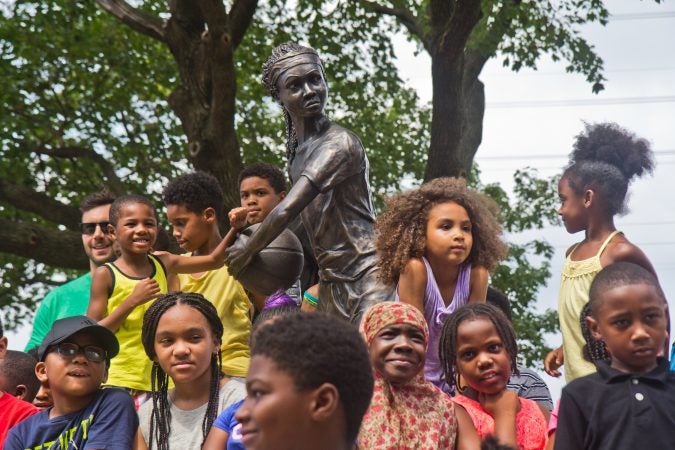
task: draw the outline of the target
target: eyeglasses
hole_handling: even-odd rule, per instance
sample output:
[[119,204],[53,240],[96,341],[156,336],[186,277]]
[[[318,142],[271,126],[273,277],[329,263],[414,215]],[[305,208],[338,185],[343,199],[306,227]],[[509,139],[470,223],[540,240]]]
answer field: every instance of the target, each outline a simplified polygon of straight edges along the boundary
[[92,362],[102,362],[106,360],[107,354],[105,350],[97,346],[89,345],[82,347],[77,344],[68,342],[55,345],[56,352],[65,358],[73,358],[82,352],[88,360]]
[[106,221],[101,222],[94,222],[80,223],[80,227],[82,234],[87,235],[93,235],[96,231],[97,226],[101,228],[102,233],[107,234],[110,232],[109,228],[110,222]]

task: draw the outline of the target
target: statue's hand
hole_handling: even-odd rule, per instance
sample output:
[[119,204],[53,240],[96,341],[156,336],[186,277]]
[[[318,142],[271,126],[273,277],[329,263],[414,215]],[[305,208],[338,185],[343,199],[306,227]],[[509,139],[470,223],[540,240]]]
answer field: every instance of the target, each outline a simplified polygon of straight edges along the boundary
[[246,247],[242,248],[241,247],[231,246],[226,251],[225,264],[227,265],[229,273],[236,278],[250,263],[254,256],[248,252]]

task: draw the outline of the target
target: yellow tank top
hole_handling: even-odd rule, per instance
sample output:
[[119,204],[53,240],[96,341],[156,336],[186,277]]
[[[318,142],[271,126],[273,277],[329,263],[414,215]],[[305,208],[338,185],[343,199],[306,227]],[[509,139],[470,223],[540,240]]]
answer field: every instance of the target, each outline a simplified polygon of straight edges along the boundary
[[600,257],[607,245],[620,231],[616,230],[609,235],[603,243],[595,256],[581,261],[573,261],[571,258],[578,245],[574,247],[567,257],[562,272],[558,310],[561,332],[563,337],[564,369],[565,378],[568,383],[574,379],[596,372],[595,365],[583,358],[583,348],[585,341],[581,332],[580,319],[581,311],[589,299],[589,291],[591,283],[597,274],[602,268]]
[[219,269],[206,272],[197,278],[189,274],[179,274],[180,287],[181,291],[200,293],[216,307],[224,328],[221,350],[223,372],[230,376],[243,377],[247,375],[250,357],[249,340],[251,325],[249,314],[251,303],[241,284],[228,273],[227,267],[223,266]]
[[[153,302],[153,300],[135,308],[127,317],[115,334],[119,342],[120,350],[117,356],[112,358],[106,385],[145,391],[151,391],[151,373],[152,361],[147,357],[141,341],[141,333],[144,314]],[[134,278],[123,273],[112,263],[106,263],[113,277],[112,292],[108,298],[107,313],[108,315],[123,302],[133,291],[138,282],[144,278]],[[152,278],[156,280],[162,293],[167,293],[167,279],[166,270],[160,260],[152,255],[148,255],[153,268]]]

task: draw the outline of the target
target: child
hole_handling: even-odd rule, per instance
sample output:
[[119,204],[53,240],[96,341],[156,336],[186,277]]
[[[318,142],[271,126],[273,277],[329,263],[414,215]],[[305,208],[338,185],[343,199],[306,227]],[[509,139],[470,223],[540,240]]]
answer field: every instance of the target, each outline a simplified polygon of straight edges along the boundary
[[[223,240],[219,228],[219,222],[222,218],[224,201],[221,187],[212,175],[202,172],[193,172],[174,178],[163,191],[163,201],[166,207],[167,217],[173,228],[173,235],[181,249],[191,257],[210,254]],[[216,307],[224,330],[221,348],[223,372],[229,376],[245,377],[248,369],[250,354],[248,342],[251,328],[249,314],[251,303],[242,285],[228,273],[227,267],[223,266],[214,270],[179,275],[180,290],[184,292],[193,292],[201,294]]]
[[377,252],[374,247],[374,218],[371,192],[368,179],[369,164],[362,144],[353,132],[330,122],[324,113],[328,90],[323,63],[315,50],[289,42],[276,46],[263,66],[263,84],[275,101],[281,105],[286,124],[288,170],[293,185],[285,198],[268,215],[244,246],[228,250],[227,262],[230,270],[235,275],[242,271],[265,246],[278,236],[297,216],[301,218],[319,268],[319,309],[336,315],[353,323],[358,323],[364,311],[370,306],[390,297],[391,292],[378,282]]
[[[38,410],[31,404],[0,390],[0,448],[4,448],[4,443],[8,432],[13,426],[38,412]],[[1,319],[0,321],[0,362],[6,355],[7,351],[7,337],[4,336],[4,331]]]
[[[232,404],[221,413],[214,422],[202,449],[205,450],[245,450],[241,438],[241,424],[236,420],[235,415],[237,411],[243,403],[243,399]],[[255,338],[255,333],[262,327],[275,321],[282,317],[299,313],[299,309],[294,305],[285,305],[276,307],[265,309],[257,316],[253,325],[251,337],[251,343]]]
[[248,396],[235,415],[236,420],[241,423],[242,442],[247,450],[305,449],[342,450],[352,449],[363,417],[373,393],[373,380],[367,349],[357,330],[352,325],[325,314],[305,314],[301,313],[279,319],[257,331],[252,346],[252,360],[246,384]]
[[101,384],[105,382],[110,359],[116,355],[119,349],[117,340],[111,331],[85,316],[75,316],[55,321],[38,350],[39,361],[34,370],[41,382],[49,382],[54,405],[25,420],[11,429],[3,448],[7,450],[18,450],[42,448],[77,449],[112,449],[127,450],[132,448],[138,422],[132,399],[127,392],[116,388],[101,389]]
[[[142,340],[146,354],[153,361],[152,378],[152,402],[146,402],[139,409],[140,426],[137,441],[139,448],[180,449],[192,449],[201,448],[214,420],[223,409],[245,397],[245,386],[241,381],[222,376],[220,360],[220,343],[223,333],[223,326],[213,305],[200,294],[194,293],[173,292],[159,297],[148,309],[144,317]],[[169,391],[169,378],[175,387]]]
[[446,317],[458,308],[470,301],[485,302],[487,289],[488,271],[496,268],[498,261],[506,256],[506,246],[500,239],[501,228],[479,193],[467,189],[464,179],[450,178],[440,178],[427,183],[415,190],[403,193],[389,200],[385,211],[377,220],[378,235],[376,245],[380,255],[381,279],[388,284],[397,284],[397,294],[400,301],[415,306],[423,313],[429,327],[429,342],[424,373],[427,379],[450,394],[449,385],[442,379],[442,369],[438,356],[438,345],[441,329]]
[[675,427],[675,374],[669,371],[667,360],[656,356],[662,351],[666,333],[665,297],[654,275],[644,268],[632,263],[620,262],[608,266],[599,272],[591,284],[589,295],[590,315],[586,320],[593,337],[604,342],[610,356],[610,362],[598,361],[597,372],[570,382],[562,391],[554,449],[591,449],[595,450],[648,449],[673,448],[672,431]]
[[399,449],[422,450],[465,448],[477,448],[479,440],[470,418],[461,406],[454,406],[452,400],[437,387],[425,379],[423,372],[428,334],[428,328],[422,314],[413,306],[403,303],[383,302],[367,310],[361,323],[360,331],[368,346],[375,379],[374,395],[363,421],[358,440],[358,447],[366,449]]
[[[209,255],[187,258],[167,253],[152,255],[152,250],[157,234],[157,217],[153,206],[144,196],[126,195],[117,198],[112,204],[109,214],[110,226],[121,253],[119,258],[98,268],[94,274],[89,308],[87,314],[115,333],[120,344],[120,353],[112,360],[106,385],[127,388],[135,393],[150,391],[150,377],[151,361],[139,357],[142,352],[140,333],[144,314],[153,299],[168,290],[170,274],[201,271],[218,268],[223,264],[226,241],[221,242]],[[141,402],[141,394],[136,397]]]
[[[266,163],[256,163],[245,168],[239,175],[239,182],[241,207],[230,210],[229,218],[239,211],[246,211],[245,220],[230,220],[230,226],[239,230],[246,226],[262,222],[267,216],[286,196],[286,181],[284,175],[278,168]],[[301,299],[300,279],[296,281],[286,292],[299,306]],[[251,292],[257,311],[264,309],[268,297]]]
[[562,275],[559,302],[559,316],[563,342],[562,346],[547,355],[544,363],[547,373],[552,376],[560,376],[559,367],[565,363],[565,378],[567,382],[595,371],[595,365],[583,359],[582,350],[584,343],[578,321],[581,310],[588,301],[588,291],[593,278],[603,267],[618,261],[634,262],[655,274],[651,263],[640,249],[629,241],[614,227],[614,216],[624,211],[627,188],[633,178],[654,170],[653,155],[648,142],[613,123],[586,125],[585,132],[577,136],[570,164],[565,170],[559,182],[558,191],[562,203],[558,211],[568,233],[585,232],[584,240],[567,249]]
[[4,358],[0,359],[0,390],[8,393],[24,401],[31,403],[39,389],[40,383],[35,374],[35,366],[37,362],[35,358],[27,353],[13,350],[8,350]]
[[[459,394],[452,399],[464,407],[471,417],[480,437],[484,438],[494,434],[501,444],[516,447],[521,450],[540,450],[545,446],[546,422],[544,416],[536,403],[528,399],[520,398],[513,392],[505,389],[512,372],[517,372],[517,347],[515,333],[509,321],[501,311],[492,305],[479,303],[471,303],[460,308],[448,317],[443,327],[440,345],[442,366],[448,382],[454,384]],[[467,386],[460,385],[459,376],[466,382]]]

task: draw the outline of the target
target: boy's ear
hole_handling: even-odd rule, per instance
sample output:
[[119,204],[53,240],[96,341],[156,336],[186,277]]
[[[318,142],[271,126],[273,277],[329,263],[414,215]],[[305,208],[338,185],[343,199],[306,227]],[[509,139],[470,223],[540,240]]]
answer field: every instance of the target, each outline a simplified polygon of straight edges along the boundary
[[45,383],[48,382],[48,377],[46,369],[46,363],[41,361],[36,364],[35,368],[35,372],[37,377],[40,381],[41,383]]
[[213,207],[207,207],[202,213],[202,217],[205,221],[210,222],[216,221],[217,219],[216,213]]
[[26,398],[28,391],[27,387],[23,384],[20,384],[15,387],[14,396],[19,399],[22,400],[29,402],[29,403],[32,402],[32,399],[28,400]]
[[319,422],[323,422],[331,418],[339,408],[340,402],[340,397],[336,387],[330,383],[324,383],[314,390],[311,395],[310,410],[309,412],[312,419]]
[[110,224],[107,225],[109,234],[111,234],[113,237],[115,234],[115,229],[114,225]]
[[1,338],[0,336],[0,359],[4,358],[7,350],[8,342],[7,338],[6,336],[2,336]]
[[286,197],[287,193],[286,191],[283,191],[278,194],[280,199],[281,200],[282,200]]
[[592,316],[588,316],[584,319],[586,320],[586,324],[593,338],[598,341],[603,340],[603,338],[599,330],[598,324],[596,320]]

